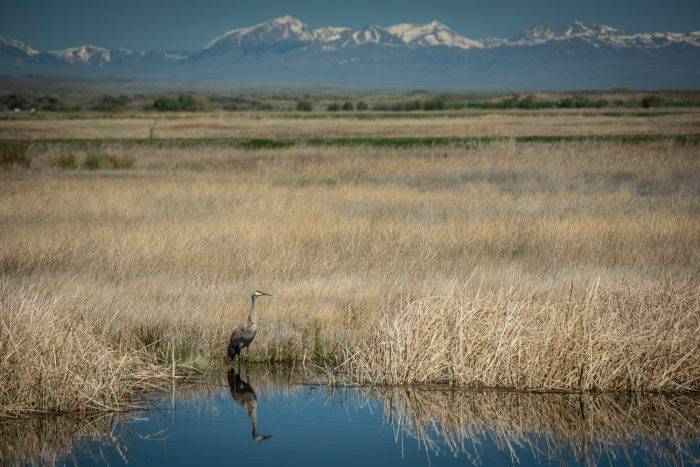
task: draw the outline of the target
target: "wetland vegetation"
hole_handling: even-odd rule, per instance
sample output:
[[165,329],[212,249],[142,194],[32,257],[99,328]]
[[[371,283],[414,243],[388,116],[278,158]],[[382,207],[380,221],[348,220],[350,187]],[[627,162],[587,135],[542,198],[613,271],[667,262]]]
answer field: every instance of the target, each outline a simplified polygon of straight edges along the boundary
[[5,416],[29,413],[122,410],[168,385],[172,374],[218,371],[223,364],[228,333],[245,317],[251,291],[260,288],[275,295],[258,309],[260,330],[252,347],[251,360],[321,367],[343,383],[442,384],[458,387],[497,387],[541,391],[696,392],[700,387],[700,269],[700,161],[698,154],[700,114],[692,107],[660,114],[611,116],[597,109],[503,113],[499,111],[429,118],[297,118],[298,113],[177,113],[154,124],[150,114],[138,113],[115,118],[57,114],[54,118],[5,115],[0,123],[0,413]]

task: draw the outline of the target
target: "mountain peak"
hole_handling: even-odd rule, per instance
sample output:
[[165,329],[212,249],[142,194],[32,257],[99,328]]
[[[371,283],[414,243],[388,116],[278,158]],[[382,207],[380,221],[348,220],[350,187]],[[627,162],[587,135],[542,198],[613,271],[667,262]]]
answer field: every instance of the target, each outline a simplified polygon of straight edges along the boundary
[[221,47],[232,46],[253,46],[263,44],[272,44],[284,42],[306,42],[314,40],[314,35],[309,29],[307,25],[297,18],[290,15],[286,15],[248,27],[235,29],[229,31],[215,38],[203,47],[204,50]]
[[295,17],[290,15],[285,15],[274,19],[268,22],[275,22],[281,24],[285,24],[294,23],[303,24],[302,21]]
[[110,50],[93,45],[86,44],[88,45],[84,45],[51,52],[51,54],[67,63],[77,63],[103,65],[109,62],[112,58],[112,54]]
[[583,36],[589,36],[594,34],[594,29],[580,21],[572,21],[564,26],[560,31],[560,35],[564,37]]
[[349,31],[349,33],[341,45],[344,47],[352,47],[366,44],[389,45],[402,45],[402,40],[393,34],[375,23],[371,22],[360,28],[354,31]]
[[27,55],[32,56],[39,54],[40,52],[36,50],[24,43],[18,40],[10,39],[6,39],[0,35],[0,46],[5,46],[18,51]]
[[400,38],[407,44],[414,47],[426,47],[437,46],[454,47],[466,49],[475,48],[482,48],[483,44],[477,41],[466,38],[437,20],[423,24],[405,23],[393,25],[386,30]]

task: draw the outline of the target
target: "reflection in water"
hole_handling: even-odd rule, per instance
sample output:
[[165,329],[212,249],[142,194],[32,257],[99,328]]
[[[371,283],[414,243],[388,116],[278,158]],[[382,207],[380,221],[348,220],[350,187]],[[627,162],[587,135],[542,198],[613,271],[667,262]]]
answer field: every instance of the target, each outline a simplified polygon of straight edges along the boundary
[[638,397],[626,394],[537,394],[504,391],[456,392],[415,390],[402,388],[378,391],[377,397],[383,403],[385,420],[393,426],[397,436],[406,434],[414,438],[429,451],[437,453],[444,447],[456,455],[461,454],[477,463],[483,454],[475,440],[490,439],[510,462],[518,463],[519,452],[525,451],[538,461],[549,461],[569,457],[582,464],[588,465],[625,460],[630,464],[642,462],[653,465],[677,465],[698,460],[698,450],[700,419],[700,401],[699,397],[679,396],[671,398],[657,397]]
[[54,464],[60,461],[71,463],[77,463],[78,457],[85,459],[95,459],[99,458],[99,453],[88,449],[75,449],[85,440],[90,440],[100,444],[110,444],[118,453],[122,450],[117,438],[113,432],[117,415],[113,414],[101,414],[92,416],[80,416],[34,417],[26,419],[0,419],[0,464]]
[[[175,412],[170,410],[169,395],[154,410],[117,416],[35,418],[20,420],[0,420],[0,464],[11,463],[170,463],[174,458],[183,463],[230,463],[232,451],[239,461],[253,465],[307,464],[420,465],[509,464],[536,465],[557,463],[590,465],[595,464],[630,465],[634,464],[673,465],[692,464],[700,459],[700,399],[696,396],[640,397],[624,394],[533,394],[498,391],[449,391],[403,388],[385,389],[357,388],[329,389],[300,384],[311,376],[285,369],[257,368],[243,375],[232,370],[218,381],[210,380],[178,389]],[[257,432],[258,413],[266,426],[275,426],[275,442],[257,444],[271,437]],[[315,439],[312,448],[304,441]],[[242,406],[246,415],[235,409]]]
[[257,434],[257,400],[255,392],[251,385],[242,379],[239,373],[232,368],[228,373],[228,382],[231,394],[233,398],[248,414],[252,430],[252,439],[259,443],[273,437],[270,435]]

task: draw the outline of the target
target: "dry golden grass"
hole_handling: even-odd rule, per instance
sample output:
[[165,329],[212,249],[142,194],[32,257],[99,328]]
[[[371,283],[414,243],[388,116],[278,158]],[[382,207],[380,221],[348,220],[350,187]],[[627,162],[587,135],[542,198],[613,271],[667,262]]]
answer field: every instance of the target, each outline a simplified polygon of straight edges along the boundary
[[[193,149],[104,146],[106,155],[134,158],[134,169],[62,170],[53,162],[67,147],[45,149],[34,155],[33,169],[16,169],[0,174],[0,279],[5,297],[0,315],[36,340],[42,335],[15,323],[26,289],[60,305],[60,316],[94,327],[103,337],[93,352],[128,352],[147,346],[161,363],[170,364],[170,345],[174,342],[177,364],[206,367],[222,359],[228,334],[248,310],[250,291],[258,288],[274,292],[273,300],[259,303],[260,330],[251,352],[255,360],[328,359],[345,365],[358,380],[381,382],[443,381],[461,385],[481,384],[525,388],[671,390],[700,387],[698,279],[700,271],[700,164],[696,146],[662,142],[633,144],[595,143],[519,144],[506,142],[469,148],[452,147],[400,149],[299,147],[256,151],[214,147]],[[416,367],[408,358],[385,351],[406,341],[410,332],[439,333]],[[396,322],[406,330],[390,346],[384,343]],[[37,376],[46,370],[27,356],[23,363]],[[420,326],[444,318],[436,331]],[[1,380],[19,375],[14,363]],[[426,297],[445,297],[431,302],[415,302]],[[14,396],[1,400],[0,405],[11,406]]]
[[662,284],[651,289],[602,290],[597,283],[589,292],[573,293],[565,301],[561,296],[535,293],[529,296],[512,290],[478,294],[450,292],[445,296],[412,301],[398,313],[386,315],[377,321],[373,336],[359,345],[349,345],[346,353],[352,356],[341,366],[360,382],[389,384],[440,383],[524,389],[569,390],[622,389],[664,391],[697,389],[700,378],[700,360],[697,355],[700,327],[700,299],[697,289],[689,284]]
[[50,296],[44,291],[36,293],[29,290],[9,290],[4,287],[0,292],[0,382],[0,417],[30,413],[121,410],[136,407],[135,402],[146,392],[161,389],[158,383],[166,378],[167,374],[148,350],[126,345],[115,346],[105,339],[106,329],[98,329],[89,309],[75,307],[67,310],[60,297]]
[[555,111],[526,112],[522,114],[491,111],[458,116],[432,117],[426,113],[417,114],[415,118],[385,119],[299,118],[286,114],[207,113],[182,116],[168,116],[139,114],[121,118],[99,119],[90,118],[62,119],[58,118],[40,119],[9,119],[0,121],[0,139],[93,138],[149,138],[154,124],[153,137],[158,138],[290,138],[295,139],[336,137],[487,136],[572,135],[608,134],[690,134],[700,132],[700,114],[696,111],[673,111],[652,116],[611,116],[599,111]]

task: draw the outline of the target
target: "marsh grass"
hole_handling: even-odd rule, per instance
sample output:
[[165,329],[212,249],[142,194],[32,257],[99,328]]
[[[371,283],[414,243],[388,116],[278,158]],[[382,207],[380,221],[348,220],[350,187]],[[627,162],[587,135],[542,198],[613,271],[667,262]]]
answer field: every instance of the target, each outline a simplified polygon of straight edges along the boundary
[[61,153],[56,156],[53,160],[54,165],[59,168],[66,170],[73,170],[78,168],[78,161],[76,155],[73,153]]
[[104,327],[100,329],[99,322],[91,317],[87,308],[67,313],[66,304],[55,297],[30,291],[10,291],[5,288],[1,291],[0,302],[0,382],[0,416],[32,413],[84,412],[121,410],[139,407],[138,403],[144,392],[155,391],[168,376],[148,350],[136,342],[129,345],[112,341]]
[[119,170],[130,169],[134,167],[135,161],[133,157],[126,154],[120,155],[108,155],[106,158],[107,162],[112,169]]
[[0,168],[4,169],[19,168],[29,168],[32,161],[28,146],[28,144],[21,142],[14,142],[12,143],[0,145]]
[[589,113],[559,111],[522,114],[511,114],[498,112],[453,114],[441,114],[436,118],[392,118],[366,119],[367,113],[360,118],[324,118],[325,114],[307,114],[297,119],[298,114],[283,113],[271,114],[220,113],[189,114],[159,119],[155,140],[152,136],[153,118],[145,113],[122,118],[94,119],[88,115],[71,119],[52,118],[40,119],[14,119],[0,120],[0,140],[85,139],[101,139],[110,140],[129,139],[158,141],[164,139],[233,139],[302,140],[336,138],[441,138],[539,136],[632,135],[692,135],[698,132],[700,113],[694,110],[661,114],[612,116],[598,111]]
[[85,157],[83,161],[83,168],[90,170],[96,170],[101,169],[104,165],[107,159],[106,155],[102,153],[94,151],[90,151]]
[[344,353],[351,356],[340,365],[360,383],[395,385],[438,383],[465,386],[507,387],[528,390],[594,391],[601,389],[656,391],[683,391],[697,388],[700,380],[700,358],[696,349],[700,332],[700,302],[698,292],[691,284],[666,284],[650,290],[630,288],[621,290],[602,289],[597,284],[589,290],[571,292],[569,297],[512,290],[467,294],[451,291],[445,295],[411,301],[397,313],[386,313],[370,326],[374,333],[360,345],[350,345]]
[[[79,159],[82,158],[82,168],[88,170],[97,170],[106,168],[110,168],[116,170],[124,170],[133,168],[136,160],[131,156],[127,154],[108,154],[95,149],[89,149],[86,151],[79,148],[69,148],[73,150],[66,152],[60,152],[52,159],[52,165],[63,170],[76,170],[79,166]],[[81,152],[85,152],[85,154],[81,156]]]
[[[47,145],[33,155],[33,171],[3,172],[0,205],[0,277],[4,293],[2,315],[9,330],[29,347],[16,354],[5,339],[0,361],[11,362],[2,375],[2,406],[12,411],[95,407],[94,399],[109,408],[159,372],[141,361],[169,369],[174,360],[179,372],[191,367],[206,370],[224,365],[224,348],[231,329],[246,318],[252,289],[270,290],[275,297],[259,304],[259,331],[250,354],[253,361],[294,361],[334,367],[357,381],[400,384],[420,381],[530,389],[669,391],[700,388],[698,353],[698,294],[700,169],[696,145],[667,141],[620,143],[606,141],[513,142],[500,141],[465,147],[456,145],[397,148],[296,146],[275,148],[105,146],[100,154],[134,158],[132,171],[51,171],[51,160],[67,147]],[[73,355],[106,355],[125,366],[86,366],[93,378],[62,387],[56,380],[78,371]],[[29,348],[54,348],[53,332],[75,337],[75,350],[63,360],[32,359]],[[116,371],[125,385],[100,382]],[[32,300],[26,290],[45,298]],[[51,396],[37,397],[38,388]]]

